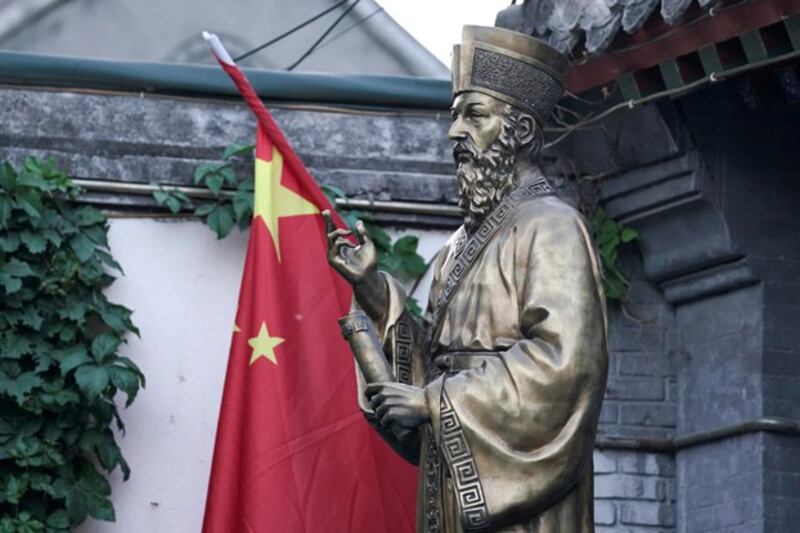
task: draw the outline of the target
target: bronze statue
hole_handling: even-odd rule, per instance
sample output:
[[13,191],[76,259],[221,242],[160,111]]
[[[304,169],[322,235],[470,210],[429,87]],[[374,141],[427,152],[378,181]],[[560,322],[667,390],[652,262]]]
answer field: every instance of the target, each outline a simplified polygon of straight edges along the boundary
[[[567,62],[559,52],[531,37],[498,28],[467,26],[454,56],[454,98],[451,129],[464,222],[436,257],[429,302],[423,324],[418,324],[405,308],[405,294],[399,282],[376,270],[376,249],[359,224],[359,247],[346,238],[350,232],[329,226],[329,262],[353,285],[359,312],[342,320],[343,332],[349,339],[359,362],[359,401],[369,420],[398,453],[420,467],[418,531],[448,533],[481,531],[567,533],[594,531],[592,450],[607,374],[606,316],[599,264],[586,223],[577,211],[556,197],[534,162],[542,146],[542,127],[562,93]],[[394,379],[385,380],[387,365],[375,359],[386,357]]]

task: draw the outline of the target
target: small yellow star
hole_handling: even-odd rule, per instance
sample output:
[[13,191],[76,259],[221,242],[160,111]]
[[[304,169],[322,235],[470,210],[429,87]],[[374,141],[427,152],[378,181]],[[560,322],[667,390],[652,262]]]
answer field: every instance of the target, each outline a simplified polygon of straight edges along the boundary
[[251,355],[249,364],[251,365],[263,356],[277,366],[275,351],[277,346],[283,343],[285,339],[278,337],[271,337],[268,330],[265,322],[262,322],[258,335],[248,340],[249,346],[253,349]]
[[254,218],[260,217],[271,235],[279,263],[281,259],[279,228],[279,219],[287,216],[310,215],[319,213],[319,208],[313,203],[281,184],[281,179],[283,164],[283,157],[277,149],[273,148],[271,162],[256,157],[255,164],[255,183]]

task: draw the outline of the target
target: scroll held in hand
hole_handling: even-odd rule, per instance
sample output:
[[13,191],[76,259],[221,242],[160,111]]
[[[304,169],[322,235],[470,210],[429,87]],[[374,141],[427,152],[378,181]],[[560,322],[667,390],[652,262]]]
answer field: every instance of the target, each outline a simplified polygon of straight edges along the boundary
[[357,363],[368,384],[395,381],[391,367],[386,358],[377,334],[371,321],[363,310],[356,310],[338,320],[343,337],[348,341]]

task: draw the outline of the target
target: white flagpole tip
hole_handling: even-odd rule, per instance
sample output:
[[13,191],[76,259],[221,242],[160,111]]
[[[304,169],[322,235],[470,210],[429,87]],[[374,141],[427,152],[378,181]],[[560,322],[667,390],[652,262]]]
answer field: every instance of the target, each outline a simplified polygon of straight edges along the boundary
[[230,65],[235,65],[234,61],[222,44],[217,35],[203,30],[202,36],[219,60]]

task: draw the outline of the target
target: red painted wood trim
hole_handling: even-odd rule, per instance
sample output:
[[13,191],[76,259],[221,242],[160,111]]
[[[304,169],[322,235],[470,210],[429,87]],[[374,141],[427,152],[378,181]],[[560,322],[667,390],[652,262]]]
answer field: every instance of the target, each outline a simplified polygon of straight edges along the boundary
[[691,53],[706,45],[718,43],[751,31],[773,24],[800,12],[800,0],[753,0],[727,8],[723,6],[720,13],[713,17],[704,14],[699,8],[689,11],[682,22],[675,26],[669,26],[658,16],[654,17],[658,22],[646,26],[630,36],[620,36],[608,51],[601,55],[591,57],[584,63],[573,67],[568,74],[567,85],[570,92],[576,94],[615,80],[623,73],[637,71],[652,67],[664,61]]

